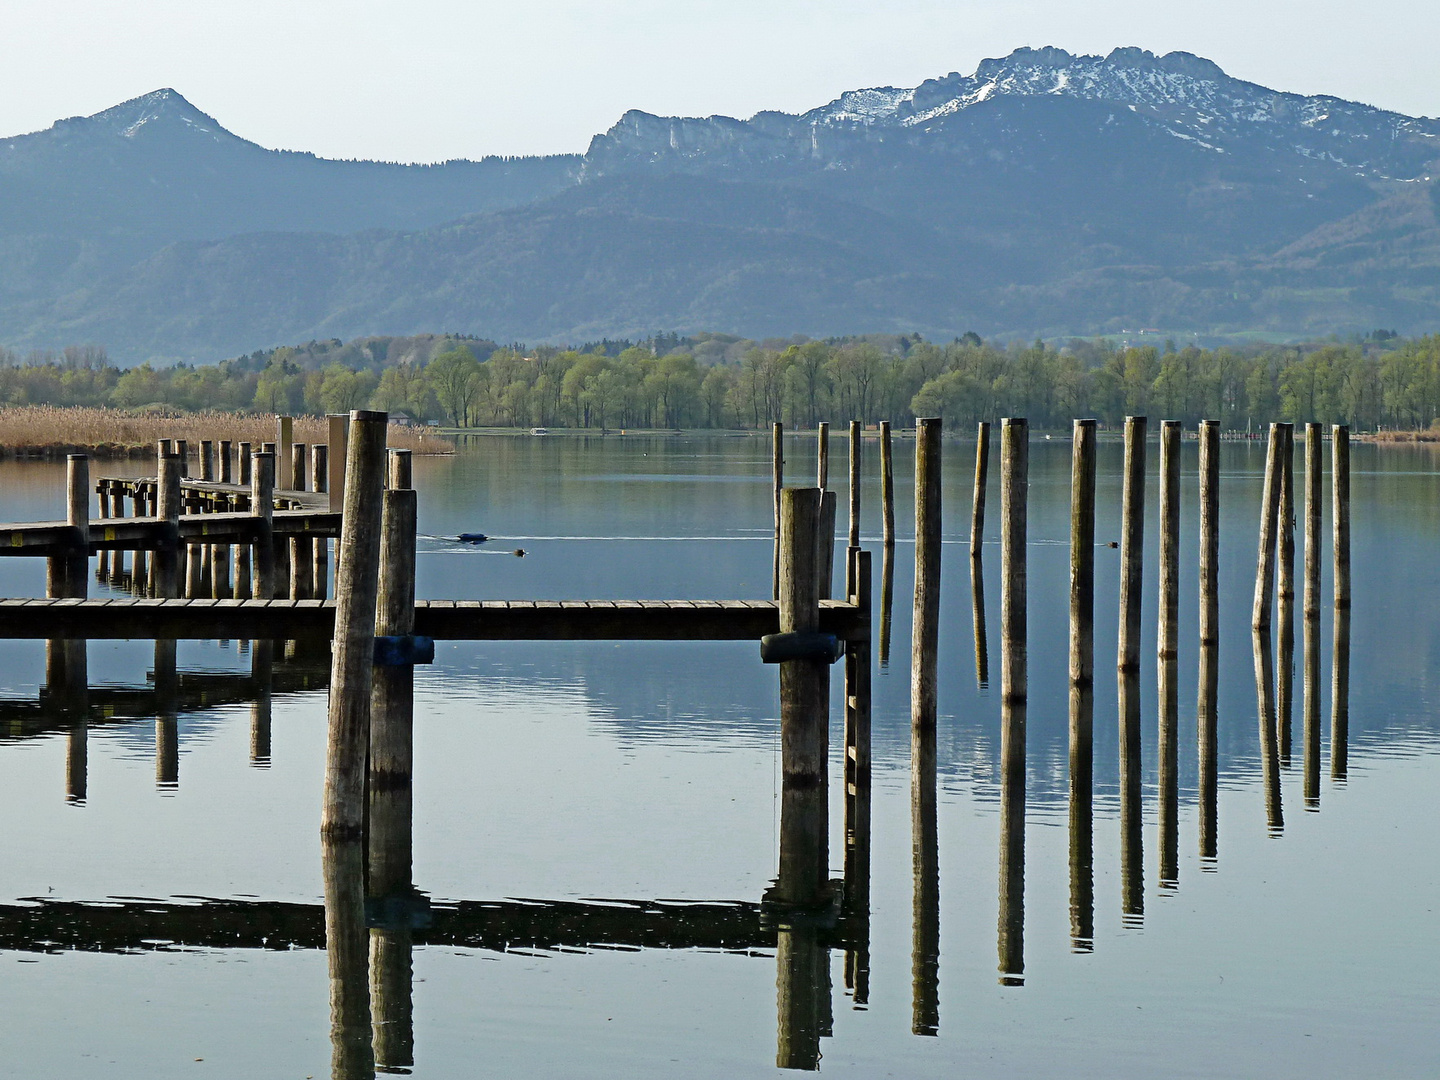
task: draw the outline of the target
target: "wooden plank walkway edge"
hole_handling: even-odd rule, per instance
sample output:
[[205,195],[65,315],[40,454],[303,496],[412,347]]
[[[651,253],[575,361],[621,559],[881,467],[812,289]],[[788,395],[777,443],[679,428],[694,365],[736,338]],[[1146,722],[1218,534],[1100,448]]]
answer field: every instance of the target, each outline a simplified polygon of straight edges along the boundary
[[[778,605],[770,601],[438,601],[416,602],[414,633],[439,640],[755,640],[779,630]],[[333,633],[335,602],[315,600],[0,599],[0,639],[260,639],[283,640],[330,637]],[[827,600],[821,604],[820,630],[848,640],[869,640],[868,620],[856,605]]]

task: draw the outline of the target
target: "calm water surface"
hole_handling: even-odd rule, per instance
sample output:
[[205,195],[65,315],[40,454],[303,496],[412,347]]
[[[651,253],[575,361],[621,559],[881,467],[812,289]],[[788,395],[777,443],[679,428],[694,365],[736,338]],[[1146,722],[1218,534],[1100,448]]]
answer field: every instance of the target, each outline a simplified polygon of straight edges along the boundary
[[[1354,596],[1347,778],[1330,779],[1331,614],[1321,624],[1323,767],[1317,807],[1304,805],[1298,670],[1292,757],[1281,773],[1282,826],[1267,815],[1248,618],[1263,458],[1259,447],[1223,447],[1218,857],[1201,860],[1196,739],[1195,445],[1186,445],[1181,624],[1179,870],[1174,883],[1159,880],[1154,663],[1145,662],[1140,688],[1145,762],[1140,894],[1122,892],[1115,655],[1120,447],[1101,446],[1097,571],[1093,942],[1073,941],[1067,795],[1068,443],[1032,443],[1028,752],[1023,979],[1002,985],[999,968],[998,689],[978,686],[967,542],[971,446],[948,445],[935,839],[912,848],[908,682],[912,548],[896,548],[888,664],[876,665],[868,987],[853,989],[844,950],[830,951],[820,1071],[841,1076],[1421,1077],[1439,1075],[1440,718],[1435,695],[1440,668],[1440,466],[1427,450],[1354,448]],[[588,900],[758,902],[775,875],[779,808],[777,677],[752,643],[439,643],[435,665],[416,671],[414,883],[433,902],[432,930],[462,925],[469,938],[413,949],[413,1073],[430,1077],[741,1077],[773,1074],[778,1050],[775,941],[715,937],[715,907],[690,919],[692,941],[637,940]],[[0,889],[0,1054],[14,1077],[317,1077],[331,1074],[331,1012],[323,929],[319,810],[325,734],[324,657],[275,658],[268,749],[253,742],[252,655],[238,643],[180,642],[179,766],[157,771],[151,642],[93,642],[86,798],[66,801],[67,721],[44,690],[44,642],[0,644],[0,804],[9,823]],[[748,438],[479,439],[450,459],[420,460],[420,595],[435,598],[767,598],[771,579],[768,444]],[[8,519],[52,518],[63,514],[62,469],[9,463],[0,468]],[[42,560],[2,560],[0,594],[44,595]],[[984,562],[990,650],[998,680],[998,533],[992,527]],[[863,532],[881,578],[876,447],[869,442]],[[1152,458],[1146,558],[1147,655],[1153,656],[1156,496]],[[530,911],[572,913],[560,938],[506,932]],[[899,535],[910,536],[910,443],[896,450]],[[831,779],[831,876],[843,870],[842,794]],[[786,468],[795,481],[814,477],[811,442],[794,440]],[[840,668],[832,678],[832,778],[840,775]],[[442,538],[482,530],[499,539],[475,549]]]

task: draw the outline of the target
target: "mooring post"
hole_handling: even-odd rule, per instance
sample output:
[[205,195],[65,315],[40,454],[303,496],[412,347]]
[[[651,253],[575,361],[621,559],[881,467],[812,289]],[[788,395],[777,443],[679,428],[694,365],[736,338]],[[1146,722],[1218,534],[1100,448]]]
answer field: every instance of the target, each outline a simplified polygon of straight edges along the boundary
[[186,479],[190,477],[189,466],[188,441],[183,439],[175,440],[175,445],[176,453],[180,459],[181,479]]
[[311,489],[317,493],[326,493],[328,489],[329,470],[328,451],[328,445],[323,443],[314,445],[311,449],[312,472]]
[[1199,643],[1202,648],[1218,644],[1219,458],[1219,421],[1205,420],[1199,424],[1199,555]]
[[892,547],[895,543],[894,489],[891,435],[891,421],[881,421],[879,427],[881,467],[882,542],[885,547]]
[[252,448],[252,443],[242,441],[239,445],[238,460],[238,475],[237,482],[243,486],[250,486],[252,482],[252,465],[253,461]]
[[990,427],[989,421],[981,421],[977,427],[977,439],[970,542],[970,553],[973,559],[980,556],[982,549],[988,480],[988,462]]
[[1069,837],[1072,947],[1083,951],[1093,947],[1093,687],[1095,511],[1097,420],[1080,418],[1073,423],[1072,435],[1069,690]]
[[1348,425],[1333,425],[1331,433],[1331,444],[1333,556],[1333,573],[1334,605],[1336,610],[1349,610],[1351,601],[1350,498],[1350,434]]
[[847,597],[855,594],[857,584],[853,578],[853,573],[858,567],[852,553],[859,551],[860,537],[861,490],[861,422],[853,419],[849,425],[849,452],[847,553],[846,564],[847,577],[845,587]]
[[1157,645],[1159,657],[1163,660],[1177,657],[1178,653],[1180,514],[1180,481],[1181,421],[1165,420],[1161,422],[1160,439],[1159,542],[1160,567],[1159,572],[1159,603],[1160,619]]
[[336,597],[322,832],[330,840],[361,839],[363,828],[375,633],[382,525],[387,413],[357,410],[351,413],[345,498],[336,577]]
[[[314,596],[314,539],[309,536],[293,536],[289,543],[289,595],[292,600],[308,599]],[[308,461],[307,444],[297,442],[292,445],[291,463],[292,490],[305,491]]]
[[[795,804],[792,819],[809,823],[795,832],[793,849],[781,848],[781,879],[793,883],[795,894],[781,899],[810,902],[827,881],[828,867],[825,851],[825,791],[827,786],[829,667],[823,659],[794,659],[780,663],[782,777],[785,799]],[[821,489],[784,489],[781,506],[781,585],[779,603],[779,632],[784,633],[811,633],[819,630],[819,577],[817,536],[820,522]]]
[[213,440],[201,440],[200,447],[200,480],[206,482],[214,482],[216,478],[215,459],[215,446]]
[[299,442],[294,442],[291,447],[291,456],[290,473],[292,490],[303,491],[307,490],[308,458],[308,444]]
[[882,545],[881,594],[880,598],[878,660],[882,669],[888,669],[892,629],[894,598],[894,545]]
[[820,578],[821,600],[829,600],[833,596],[833,571],[835,544],[835,530],[837,503],[836,493],[825,489],[822,496],[820,528],[818,539],[819,549],[818,553]]
[[1273,422],[1270,426],[1261,508],[1256,580],[1252,614],[1252,630],[1268,632],[1271,626],[1275,575],[1276,531],[1281,489],[1279,469],[1283,446],[1283,431],[1280,424]]
[[1121,671],[1134,672],[1139,670],[1143,568],[1145,469],[1147,418],[1143,416],[1126,416],[1124,428],[1125,447],[1122,510],[1119,650],[1117,655]]
[[1295,632],[1294,621],[1295,597],[1295,570],[1294,425],[1286,422],[1282,427],[1282,442],[1280,464],[1280,496],[1278,510],[1277,610],[1276,715],[1277,746],[1280,766],[1287,769],[1290,765],[1293,709]]
[[262,451],[252,455],[251,515],[256,521],[254,530],[252,588],[254,599],[274,599],[276,594],[276,573],[273,529],[275,457],[272,453]]
[[153,558],[153,563],[156,579],[155,595],[160,598],[175,598],[179,591],[179,562],[182,551],[179,530],[182,491],[181,487],[180,462],[178,455],[167,454],[160,459],[158,480],[157,515],[164,527],[163,534]]
[[1002,583],[1001,614],[1002,667],[1000,900],[998,951],[1000,981],[1007,986],[1023,982],[1024,962],[1023,938],[1026,777],[1025,770],[1028,685],[1027,662],[1027,578],[1028,424],[1024,418],[1002,419],[1001,444],[1001,539]]
[[915,574],[912,641],[911,719],[913,728],[933,728],[936,723],[938,644],[941,554],[941,420],[937,418],[919,418],[916,431],[915,499]]
[[293,490],[294,478],[292,470],[293,460],[293,418],[289,416],[277,416],[277,466],[276,487],[281,490]]
[[330,498],[330,510],[332,512],[343,512],[348,454],[348,441],[349,417],[344,414],[330,414],[328,418],[328,462],[329,466],[328,491]]
[[1323,443],[1322,428],[1319,423],[1310,422],[1305,425],[1305,441],[1304,556],[1303,615],[1305,619],[1318,619],[1320,614],[1321,572],[1321,545],[1323,485]]
[[829,434],[829,422],[820,422],[817,431],[817,482],[816,486],[824,490],[828,488]]
[[774,534],[772,550],[772,596],[778,600],[780,585],[781,494],[783,486],[783,424],[777,421],[772,426],[772,472],[773,516]]
[[[389,489],[384,492],[379,559],[379,579],[374,633],[376,637],[406,637],[414,632],[416,550],[416,493],[410,485],[410,452],[391,450],[389,456]],[[372,677],[371,705],[369,725],[369,782],[372,795],[378,791],[410,788],[412,764],[413,665],[386,666],[375,666]]]
[[233,458],[233,444],[231,440],[220,440],[219,445],[219,483],[230,484],[234,482]]
[[87,455],[67,455],[67,524],[71,530],[71,552],[66,561],[65,574],[68,579],[66,596],[83,598],[87,595],[90,531],[90,486]]

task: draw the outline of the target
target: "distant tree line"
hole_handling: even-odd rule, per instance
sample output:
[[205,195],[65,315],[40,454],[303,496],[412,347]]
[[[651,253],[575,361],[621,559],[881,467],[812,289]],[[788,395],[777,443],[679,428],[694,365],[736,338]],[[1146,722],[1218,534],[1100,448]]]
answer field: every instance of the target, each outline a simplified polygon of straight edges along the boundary
[[1228,431],[1284,420],[1348,423],[1359,430],[1429,428],[1440,416],[1440,335],[1405,339],[1380,331],[1360,341],[1232,348],[1121,345],[1102,340],[1000,345],[969,334],[946,345],[925,341],[917,335],[755,342],[727,335],[663,336],[640,342],[601,341],[576,349],[511,345],[445,335],[316,342],[255,353],[216,364],[119,369],[98,346],[81,346],[24,356],[0,348],[0,404],[104,405],[136,410],[222,410],[321,414],[370,407],[459,427],[682,428],[763,429],[776,420],[807,427],[823,420],[910,423],[916,415],[943,417],[950,428],[1009,415],[1025,415],[1036,429],[1064,429],[1074,417],[1092,416],[1111,426],[1130,413],[1183,420],[1218,419]]

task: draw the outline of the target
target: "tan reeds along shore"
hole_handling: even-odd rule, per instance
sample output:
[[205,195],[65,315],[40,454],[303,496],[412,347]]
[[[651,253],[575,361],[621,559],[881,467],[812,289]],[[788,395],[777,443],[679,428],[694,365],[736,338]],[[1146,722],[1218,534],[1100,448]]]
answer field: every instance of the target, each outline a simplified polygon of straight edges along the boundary
[[[56,457],[72,453],[86,453],[96,457],[127,457],[153,453],[159,438],[185,439],[197,448],[202,440],[249,442],[256,446],[276,440],[276,417],[269,414],[247,414],[208,412],[168,416],[131,414],[121,410],[91,407],[37,406],[0,407],[0,457]],[[420,454],[445,454],[453,452],[453,443],[420,428],[391,424],[387,437],[387,446]],[[294,440],[312,445],[328,441],[328,423],[324,417],[294,417]]]

